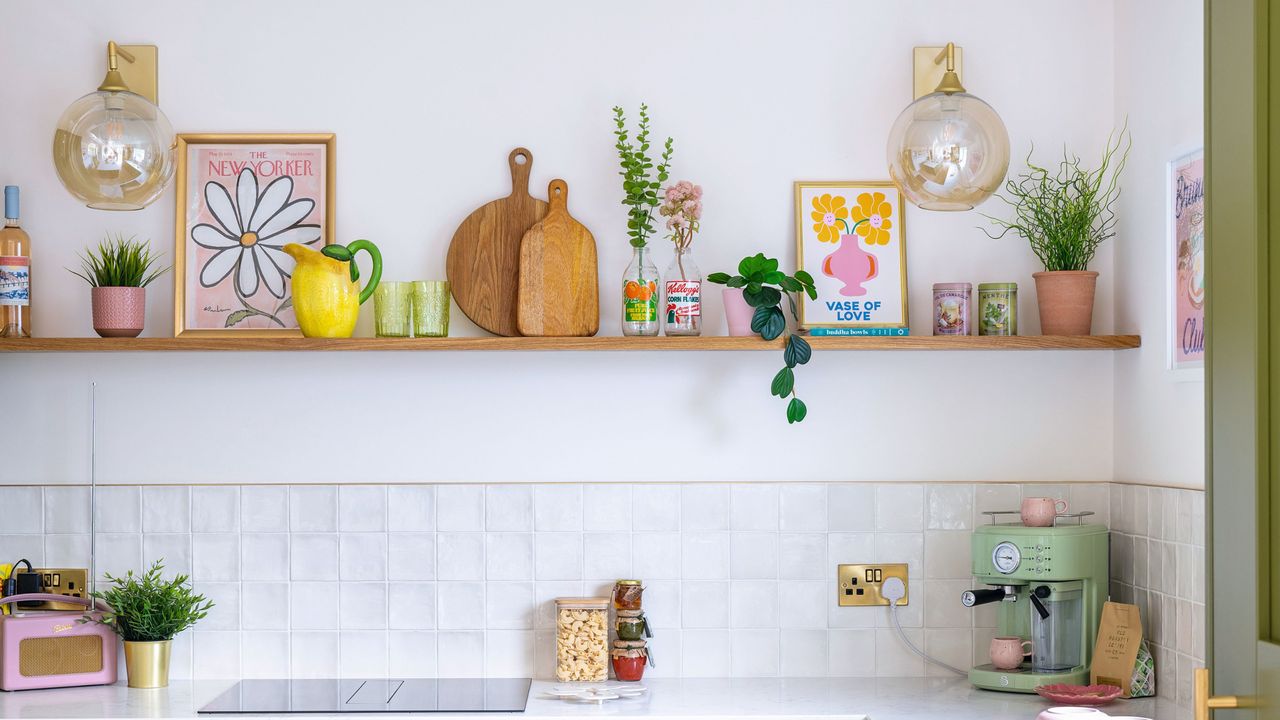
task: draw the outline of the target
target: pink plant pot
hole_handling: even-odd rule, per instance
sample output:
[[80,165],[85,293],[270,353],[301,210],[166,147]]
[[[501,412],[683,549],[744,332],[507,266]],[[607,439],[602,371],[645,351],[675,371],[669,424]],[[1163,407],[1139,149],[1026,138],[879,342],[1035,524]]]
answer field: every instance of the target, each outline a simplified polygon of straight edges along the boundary
[[102,337],[136,337],[143,331],[145,315],[145,289],[138,287],[93,287],[91,293],[93,328]]
[[744,297],[742,288],[726,288],[721,291],[728,328],[728,335],[733,336],[752,336],[751,323],[755,309],[747,303]]

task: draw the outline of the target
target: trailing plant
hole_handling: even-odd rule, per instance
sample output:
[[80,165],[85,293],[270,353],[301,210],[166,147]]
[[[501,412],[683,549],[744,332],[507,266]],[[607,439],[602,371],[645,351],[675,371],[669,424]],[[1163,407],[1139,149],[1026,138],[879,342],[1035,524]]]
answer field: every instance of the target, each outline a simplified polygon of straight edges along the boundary
[[161,580],[162,562],[157,560],[144,575],[137,577],[131,570],[122,578],[105,575],[111,586],[108,590],[91,592],[93,597],[104,601],[111,609],[99,619],[87,614],[81,619],[82,623],[97,622],[109,627],[125,641],[146,642],[170,640],[179,633],[203,619],[214,605],[203,596],[194,593],[186,575],[179,575],[169,581]]
[[[780,306],[782,298],[786,296],[793,318],[798,314],[794,293],[804,292],[813,300],[817,295],[813,277],[802,269],[790,276],[778,270],[779,262],[760,253],[744,258],[738,265],[738,274],[732,276],[723,272],[712,273],[706,279],[711,282],[743,289],[743,297],[754,310],[750,329],[766,340],[774,340],[786,330],[786,319]],[[771,394],[782,399],[790,398],[786,410],[787,423],[802,422],[807,414],[807,406],[795,393],[794,367],[808,363],[813,350],[806,340],[793,332],[788,334],[783,349],[784,366],[774,377],[771,383]]]
[[1012,231],[1026,239],[1047,271],[1086,271],[1100,244],[1115,235],[1116,218],[1113,209],[1120,193],[1118,179],[1125,166],[1133,143],[1126,124],[1119,133],[1108,137],[1099,168],[1095,170],[1085,169],[1080,157],[1068,154],[1065,148],[1056,170],[1034,164],[1031,159],[1034,148],[1028,153],[1026,171],[1007,181],[1004,195],[997,196],[1014,210],[1012,220],[983,215],[1002,231],[995,235],[982,228],[989,237],[997,240]]
[[673,140],[668,136],[660,160],[655,169],[654,160],[649,156],[650,144],[650,122],[647,105],[641,104],[639,112],[639,124],[633,140],[630,136],[624,112],[621,107],[614,107],[616,146],[619,155],[625,196],[621,203],[628,206],[628,233],[632,247],[641,248],[646,246],[648,238],[654,231],[653,213],[659,202],[658,190],[668,178],[673,149]]
[[95,248],[89,248],[81,257],[81,271],[67,269],[94,287],[145,287],[170,268],[167,267],[155,268],[160,256],[153,255],[148,242],[137,241],[132,237],[127,239],[120,235],[108,236]]

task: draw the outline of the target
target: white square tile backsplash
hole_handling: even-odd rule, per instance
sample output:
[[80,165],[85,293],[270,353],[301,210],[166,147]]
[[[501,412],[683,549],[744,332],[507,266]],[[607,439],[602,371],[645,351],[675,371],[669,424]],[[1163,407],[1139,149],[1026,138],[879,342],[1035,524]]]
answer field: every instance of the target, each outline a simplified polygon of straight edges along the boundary
[[[1204,518],[1203,492],[1101,484],[1066,485],[863,483],[620,484],[550,485],[115,487],[99,488],[98,571],[118,574],[162,557],[171,572],[185,572],[219,606],[196,630],[179,637],[174,646],[174,676],[324,677],[339,673],[472,676],[531,673],[548,678],[554,669],[554,598],[604,593],[618,576],[640,577],[646,583],[645,610],[654,630],[655,676],[880,676],[933,673],[894,636],[883,608],[838,608],[834,569],[839,562],[908,562],[911,603],[899,618],[915,640],[946,661],[962,666],[984,657],[996,617],[989,609],[965,610],[957,595],[971,585],[968,535],[985,510],[1017,509],[1023,495],[1062,495],[1074,510],[1091,510],[1113,527],[1113,596],[1143,606],[1150,640],[1170,688],[1203,657],[1203,534],[1191,527]],[[88,565],[88,490],[82,487],[0,488],[0,500],[25,510],[0,533],[0,554],[66,566]]]

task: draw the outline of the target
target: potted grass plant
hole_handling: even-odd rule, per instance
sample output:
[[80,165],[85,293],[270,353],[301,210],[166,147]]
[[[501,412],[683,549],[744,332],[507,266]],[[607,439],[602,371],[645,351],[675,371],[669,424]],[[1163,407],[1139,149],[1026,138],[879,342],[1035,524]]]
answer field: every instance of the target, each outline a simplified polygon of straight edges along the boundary
[[135,337],[142,332],[145,320],[145,288],[169,268],[158,267],[159,257],[152,254],[149,243],[118,235],[108,237],[81,255],[81,270],[68,270],[91,285],[92,314],[94,330],[102,337]]
[[1064,152],[1055,169],[1035,165],[1028,154],[1026,171],[1007,181],[1004,194],[997,196],[1013,209],[1013,217],[1009,219],[984,216],[1001,230],[997,235],[983,229],[993,240],[1012,232],[1027,240],[1045,270],[1034,274],[1042,333],[1046,335],[1090,335],[1097,273],[1088,268],[1101,244],[1115,235],[1116,217],[1113,209],[1120,193],[1119,180],[1132,146],[1131,137],[1123,127],[1120,132],[1108,138],[1099,166],[1092,170],[1084,167],[1080,157]]
[[205,618],[213,603],[193,591],[186,575],[179,575],[171,580],[162,579],[163,564],[158,560],[140,577],[129,571],[124,578],[105,575],[111,586],[106,590],[92,592],[92,596],[106,603],[111,610],[97,618],[87,615],[80,622],[98,622],[111,628],[123,640],[129,688],[159,688],[168,686],[171,641],[179,633]]

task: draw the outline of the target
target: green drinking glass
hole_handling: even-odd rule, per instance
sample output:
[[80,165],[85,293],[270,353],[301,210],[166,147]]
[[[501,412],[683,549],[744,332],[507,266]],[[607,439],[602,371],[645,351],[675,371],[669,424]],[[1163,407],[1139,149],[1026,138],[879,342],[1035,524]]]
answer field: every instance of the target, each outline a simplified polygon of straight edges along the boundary
[[411,282],[381,282],[374,291],[375,315],[375,332],[378,337],[410,337],[412,305],[411,290]]
[[415,337],[448,337],[451,294],[449,281],[414,281],[412,287],[414,333]]

